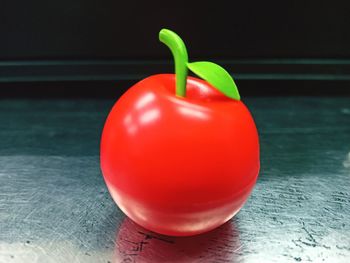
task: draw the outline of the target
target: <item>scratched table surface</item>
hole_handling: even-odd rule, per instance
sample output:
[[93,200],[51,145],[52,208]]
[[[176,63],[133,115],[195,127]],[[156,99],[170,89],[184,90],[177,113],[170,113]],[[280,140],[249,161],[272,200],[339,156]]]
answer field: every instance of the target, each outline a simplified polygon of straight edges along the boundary
[[85,262],[248,262],[350,262],[350,98],[281,97],[245,98],[245,101],[256,120],[261,142],[261,171],[256,187],[243,209],[231,220],[220,228],[206,234],[185,238],[177,238],[158,235],[141,228],[126,218],[113,202],[105,186],[99,167],[99,139],[105,118],[114,102],[110,100],[0,100],[0,262]]

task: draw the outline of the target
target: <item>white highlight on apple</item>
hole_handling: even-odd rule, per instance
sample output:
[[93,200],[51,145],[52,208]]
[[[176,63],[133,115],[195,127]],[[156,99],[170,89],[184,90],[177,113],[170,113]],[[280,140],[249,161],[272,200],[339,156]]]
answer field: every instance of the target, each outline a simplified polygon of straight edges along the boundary
[[155,96],[154,93],[147,93],[147,94],[140,98],[136,103],[135,107],[138,111],[139,110],[151,103],[151,102],[155,100]]
[[209,116],[205,113],[202,111],[200,111],[196,108],[183,107],[179,107],[178,110],[181,114],[186,115],[186,116],[198,119],[206,120],[209,119]]
[[136,133],[138,129],[137,125],[133,122],[133,119],[131,114],[129,113],[124,119],[124,126],[125,126],[128,133],[132,135],[136,134]]
[[200,93],[203,97],[204,98],[208,96],[208,93],[209,95],[211,90],[210,88],[207,84],[203,84],[197,81],[191,79],[187,79],[187,83],[192,85],[194,86],[198,86],[198,91],[199,89]]
[[152,122],[160,117],[161,113],[159,109],[155,108],[154,108],[145,112],[139,116],[139,123],[144,124],[146,124]]

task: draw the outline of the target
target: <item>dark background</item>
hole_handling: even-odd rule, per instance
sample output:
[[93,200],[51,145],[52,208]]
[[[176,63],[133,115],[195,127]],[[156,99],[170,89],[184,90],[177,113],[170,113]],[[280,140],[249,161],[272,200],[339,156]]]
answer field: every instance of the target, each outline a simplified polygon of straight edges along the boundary
[[164,2],[157,4],[147,1],[99,1],[87,0],[67,1],[0,1],[0,78],[1,96],[49,96],[53,95],[108,96],[122,92],[136,81],[155,73],[171,72],[173,68],[171,52],[158,41],[158,31],[164,27],[174,30],[185,40],[191,60],[203,59],[213,61],[224,66],[235,78],[243,95],[306,94],[310,95],[349,94],[350,72],[350,3],[346,1],[230,1],[223,2],[215,1],[197,3],[193,2]]

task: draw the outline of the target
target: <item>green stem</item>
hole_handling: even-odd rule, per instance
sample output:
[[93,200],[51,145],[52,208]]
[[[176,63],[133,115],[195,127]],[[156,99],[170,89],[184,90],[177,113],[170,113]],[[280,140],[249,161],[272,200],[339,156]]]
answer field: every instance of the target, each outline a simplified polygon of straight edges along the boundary
[[188,61],[188,56],[185,44],[179,36],[175,33],[167,29],[162,29],[159,33],[159,40],[163,43],[169,47],[173,55],[175,63],[176,87],[176,95],[183,97],[185,97],[186,93],[186,86],[188,71],[187,65]]

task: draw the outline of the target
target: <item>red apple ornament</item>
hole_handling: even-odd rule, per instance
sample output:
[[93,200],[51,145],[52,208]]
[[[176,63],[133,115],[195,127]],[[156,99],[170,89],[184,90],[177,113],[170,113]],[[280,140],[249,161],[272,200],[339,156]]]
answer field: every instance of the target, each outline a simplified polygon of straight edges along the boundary
[[[117,101],[109,114],[104,127],[101,142],[101,167],[106,184],[114,200],[122,211],[135,222],[148,229],[165,235],[184,236],[193,235],[205,232],[220,226],[234,216],[241,208],[250,194],[257,179],[260,165],[259,156],[259,141],[256,127],[249,111],[240,99],[239,93],[231,76],[222,67],[210,62],[199,62],[189,63],[186,48],[180,37],[170,30],[162,29],[159,34],[160,41],[166,44],[171,50],[175,59],[175,74],[162,74],[150,76],[134,85]],[[188,68],[203,79],[187,77]]]

